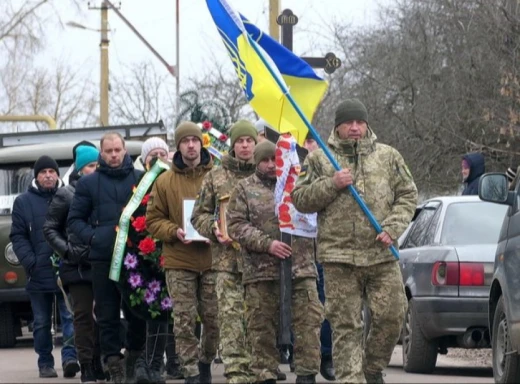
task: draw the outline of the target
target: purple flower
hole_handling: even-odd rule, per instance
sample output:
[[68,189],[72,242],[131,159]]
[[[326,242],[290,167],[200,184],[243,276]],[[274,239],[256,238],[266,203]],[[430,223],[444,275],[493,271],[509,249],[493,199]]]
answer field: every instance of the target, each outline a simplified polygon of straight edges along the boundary
[[173,307],[173,303],[170,297],[165,297],[161,302],[161,309],[163,310],[167,310],[172,308]]
[[134,289],[138,287],[142,286],[143,282],[141,275],[138,273],[132,273],[129,278],[128,281],[128,282]]
[[132,270],[136,268],[138,264],[138,260],[136,256],[137,255],[135,255],[128,253],[125,258],[124,260],[124,264],[127,270]]
[[160,292],[161,290],[161,286],[160,282],[156,280],[152,280],[148,285],[148,289],[154,294],[156,294]]
[[149,305],[155,301],[156,299],[156,297],[154,293],[148,289],[147,289],[144,296],[144,301]]

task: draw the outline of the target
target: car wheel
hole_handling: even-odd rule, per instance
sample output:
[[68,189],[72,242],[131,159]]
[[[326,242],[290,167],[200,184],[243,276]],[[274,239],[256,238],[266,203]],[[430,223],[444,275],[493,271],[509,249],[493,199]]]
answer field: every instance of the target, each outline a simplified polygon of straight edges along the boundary
[[408,308],[403,326],[402,337],[403,368],[406,372],[415,373],[432,373],[435,368],[438,352],[438,342],[435,340],[428,340],[425,338],[418,322],[414,301],[411,299],[408,304]]
[[12,310],[11,304],[2,304],[0,307],[0,348],[11,348],[15,346],[16,342],[16,334],[14,316]]
[[512,349],[507,317],[505,312],[503,296],[501,296],[497,304],[493,321],[492,343],[493,369],[494,378],[496,383],[516,383],[520,382],[520,356],[516,353],[511,353]]

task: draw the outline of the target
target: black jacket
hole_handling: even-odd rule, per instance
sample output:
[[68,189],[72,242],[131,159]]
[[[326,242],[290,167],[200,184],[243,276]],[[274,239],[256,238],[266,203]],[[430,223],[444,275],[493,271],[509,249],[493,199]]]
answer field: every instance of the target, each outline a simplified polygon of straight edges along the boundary
[[122,211],[132,194],[132,188],[136,186],[142,171],[135,170],[130,156],[127,154],[120,168],[111,168],[101,158],[97,170],[92,174],[80,178],[77,183],[74,197],[69,211],[67,229],[79,238],[83,244],[90,245],[89,261],[95,261],[110,262],[116,237],[116,230]]
[[89,247],[83,244],[79,238],[74,234],[67,231],[66,223],[71,203],[73,199],[78,176],[75,173],[69,180],[69,185],[59,190],[55,195],[49,207],[43,230],[46,240],[60,258],[59,275],[64,286],[80,283],[91,282],[91,267],[88,260],[89,252]]
[[[12,213],[12,223],[10,237],[14,251],[25,271],[27,276],[27,281],[26,290],[30,292],[54,292],[59,291],[57,284],[57,277],[50,258],[53,253],[52,249],[46,241],[43,232],[43,228],[48,207],[57,189],[47,190],[40,189],[34,179],[28,190],[17,197],[14,202]],[[61,179],[58,185],[62,185]]]
[[467,161],[470,167],[470,172],[465,182],[465,187],[461,195],[478,195],[480,177],[485,173],[485,161],[484,156],[480,153],[471,153],[466,155],[462,158]]

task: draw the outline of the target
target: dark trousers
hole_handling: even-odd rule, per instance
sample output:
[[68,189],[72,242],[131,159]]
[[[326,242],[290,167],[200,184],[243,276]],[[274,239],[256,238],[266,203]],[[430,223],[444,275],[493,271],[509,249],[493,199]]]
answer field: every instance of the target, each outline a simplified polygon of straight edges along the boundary
[[[122,343],[120,331],[121,315],[121,297],[120,292],[115,282],[109,279],[110,263],[104,262],[92,262],[92,285],[95,305],[94,309],[96,318],[100,333],[100,340],[101,352],[105,360],[112,356],[118,356],[122,357],[121,352]],[[133,315],[127,307],[123,304],[123,312],[128,324],[127,327],[127,339],[125,345],[130,351],[143,351],[146,338],[146,322]]]
[[94,298],[92,284],[88,283],[80,283],[78,284],[72,284],[67,286],[71,298],[74,314],[75,344],[79,362],[83,364],[92,362],[94,358],[99,358],[101,352],[99,342],[99,330],[93,315],[93,310]]
[[52,324],[53,306],[55,298],[61,319],[63,338],[63,347],[61,351],[62,359],[63,363],[76,359],[76,351],[74,345],[74,331],[72,315],[66,307],[62,293],[44,292],[29,292],[34,320],[33,334],[35,351],[38,355],[38,365],[39,369],[46,367],[54,367],[54,358],[52,354],[53,347],[53,343],[51,331]]
[[[329,321],[326,318],[322,324],[320,336],[321,346],[321,355],[324,356],[332,357],[332,332]],[[317,285],[319,298],[322,304],[325,304],[325,285],[323,268],[320,263],[316,263],[317,268],[318,272],[318,278]]]

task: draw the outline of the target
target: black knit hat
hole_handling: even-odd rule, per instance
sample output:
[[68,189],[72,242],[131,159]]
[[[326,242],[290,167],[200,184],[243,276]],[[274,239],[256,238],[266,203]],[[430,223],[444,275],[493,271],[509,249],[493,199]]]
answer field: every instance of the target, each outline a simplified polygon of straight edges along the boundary
[[365,106],[360,100],[356,99],[347,99],[340,103],[336,109],[335,116],[335,127],[336,127],[343,123],[350,121],[356,120],[365,121],[368,125],[368,114]]
[[57,162],[49,156],[43,155],[36,161],[33,168],[34,170],[34,176],[36,179],[38,175],[41,170],[48,169],[54,169],[58,175],[59,177],[59,168]]
[[94,144],[88,141],[84,140],[82,141],[81,141],[75,145],[74,146],[72,150],[73,152],[73,160],[75,163],[77,154],[76,153],[76,149],[80,146],[90,146],[96,148],[97,148]]

